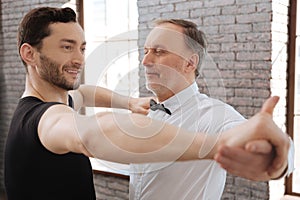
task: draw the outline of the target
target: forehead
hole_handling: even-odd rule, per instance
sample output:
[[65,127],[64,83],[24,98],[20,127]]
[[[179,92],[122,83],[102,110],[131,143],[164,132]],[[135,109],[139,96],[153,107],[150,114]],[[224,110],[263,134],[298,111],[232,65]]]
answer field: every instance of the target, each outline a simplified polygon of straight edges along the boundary
[[163,48],[169,51],[178,55],[182,55],[189,49],[186,44],[185,41],[185,36],[183,32],[183,28],[177,25],[169,23],[163,23],[153,28],[147,37],[145,44],[146,49],[147,48],[154,48],[158,47]]
[[[49,25],[50,31],[51,29],[51,35],[50,33],[49,39],[55,39],[59,40],[64,39],[68,39],[73,40],[80,44],[84,43],[85,41],[84,31],[83,30],[79,24],[75,22],[71,22],[67,23],[54,23]],[[46,37],[45,39],[47,39]]]

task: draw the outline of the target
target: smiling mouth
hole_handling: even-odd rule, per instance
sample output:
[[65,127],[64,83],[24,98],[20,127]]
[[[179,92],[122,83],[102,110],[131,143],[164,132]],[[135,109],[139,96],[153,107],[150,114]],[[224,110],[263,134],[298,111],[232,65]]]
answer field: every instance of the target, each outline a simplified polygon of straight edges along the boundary
[[80,70],[66,69],[65,71],[69,74],[73,76],[74,78],[78,78],[80,75],[81,71]]

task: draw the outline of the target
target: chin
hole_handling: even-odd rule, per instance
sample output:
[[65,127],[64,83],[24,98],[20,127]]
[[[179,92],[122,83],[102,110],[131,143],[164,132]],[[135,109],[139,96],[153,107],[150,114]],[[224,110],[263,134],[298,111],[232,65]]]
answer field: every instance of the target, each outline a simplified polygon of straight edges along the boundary
[[71,90],[75,90],[78,89],[81,84],[81,83],[80,79],[74,79],[73,81],[69,82],[69,86],[73,89]]
[[161,89],[161,85],[157,84],[148,84],[146,87],[148,90],[155,94]]
[[68,83],[70,84],[65,84],[60,86],[66,90],[70,91],[71,90],[75,90],[79,88],[80,84],[81,83]]
[[77,83],[73,84],[73,88],[72,86],[73,89],[71,90],[75,90],[79,88],[80,84],[81,83]]

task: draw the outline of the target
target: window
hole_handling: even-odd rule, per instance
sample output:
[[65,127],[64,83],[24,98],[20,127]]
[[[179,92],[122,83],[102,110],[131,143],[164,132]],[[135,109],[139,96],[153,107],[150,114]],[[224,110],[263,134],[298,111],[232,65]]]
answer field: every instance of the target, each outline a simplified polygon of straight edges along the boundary
[[290,12],[290,37],[289,58],[289,62],[288,77],[289,75],[288,84],[288,109],[287,130],[291,137],[293,138],[295,147],[295,166],[296,168],[292,175],[287,179],[287,183],[286,192],[288,194],[300,196],[300,169],[296,167],[300,165],[300,14],[297,14],[297,10],[300,10],[300,4],[297,5],[297,0],[292,0],[290,7],[291,8]]
[[84,25],[87,43],[85,83],[100,85],[125,95],[138,96],[138,80],[137,69],[139,64],[138,60],[137,41],[138,37],[137,32],[137,22],[138,24],[136,1],[126,0],[92,0],[90,1],[84,1]]
[[[137,2],[133,0],[90,0],[88,1],[83,1],[84,17],[84,26],[87,45],[86,55],[85,80],[85,84],[88,84],[102,86],[110,89],[118,93],[128,96],[139,96],[139,87],[138,65],[139,67],[137,40],[138,39],[137,28],[138,23]],[[104,161],[96,159],[91,159],[92,163],[93,169],[123,174],[128,175],[128,166]],[[88,115],[97,112],[110,109],[96,108],[86,108],[86,114]],[[130,111],[118,110],[113,111],[122,112],[128,112]]]

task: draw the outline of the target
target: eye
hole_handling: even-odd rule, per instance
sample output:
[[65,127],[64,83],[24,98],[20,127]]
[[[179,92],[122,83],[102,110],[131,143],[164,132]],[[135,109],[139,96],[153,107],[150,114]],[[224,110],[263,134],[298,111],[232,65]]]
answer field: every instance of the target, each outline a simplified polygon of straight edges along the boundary
[[156,50],[155,48],[155,53],[158,54],[159,54],[163,51],[161,49],[157,48]]
[[73,49],[74,48],[70,45],[63,45],[62,48],[67,51],[72,51]]
[[155,50],[154,48],[154,53],[157,55],[161,55],[166,52],[164,49],[160,48],[156,48]]
[[144,48],[144,54],[146,55],[149,51],[147,48]]
[[84,54],[86,50],[86,47],[82,47],[84,48],[81,48],[81,52]]

